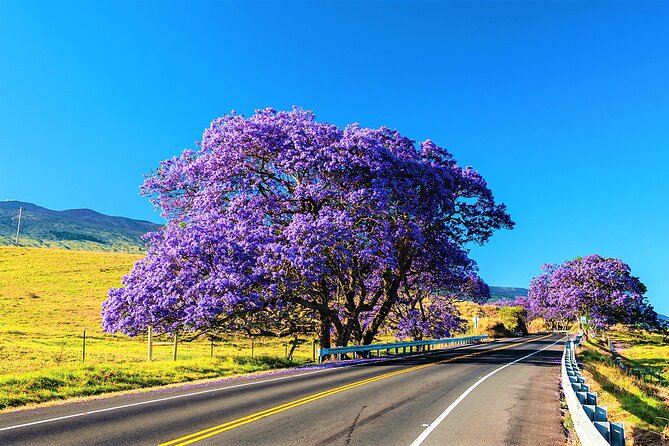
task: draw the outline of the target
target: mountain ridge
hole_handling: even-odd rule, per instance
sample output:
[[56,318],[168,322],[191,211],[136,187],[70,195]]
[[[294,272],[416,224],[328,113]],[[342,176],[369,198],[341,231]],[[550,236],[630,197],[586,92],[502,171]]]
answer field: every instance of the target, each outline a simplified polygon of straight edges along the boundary
[[23,208],[19,241],[19,246],[59,248],[76,250],[140,252],[144,249],[144,242],[141,237],[148,232],[156,231],[160,225],[144,220],[139,220],[117,216],[111,216],[85,208],[56,211],[32,203],[13,200],[0,201],[0,245],[14,245],[19,207]]
[[513,300],[517,297],[526,297],[528,293],[528,289],[524,288],[512,287],[490,286],[490,301],[492,302],[500,300]]

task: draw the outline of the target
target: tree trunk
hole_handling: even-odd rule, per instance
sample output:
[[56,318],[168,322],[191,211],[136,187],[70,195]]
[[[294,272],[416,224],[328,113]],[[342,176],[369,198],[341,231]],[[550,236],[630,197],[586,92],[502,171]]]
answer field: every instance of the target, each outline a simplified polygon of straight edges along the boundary
[[292,360],[293,355],[294,351],[296,348],[299,340],[297,336],[293,339],[292,345],[288,353],[287,358],[288,360]]
[[351,330],[351,317],[345,317],[341,325],[340,329],[335,328],[334,338],[336,339],[336,347],[345,346],[349,343]]
[[394,278],[384,294],[384,300],[381,306],[371,322],[364,332],[362,338],[362,344],[366,345],[371,343],[389,314],[393,304],[397,301],[400,281],[396,278]]
[[328,313],[320,313],[320,327],[319,342],[320,348],[331,348],[331,339],[330,337],[331,321],[330,317]]

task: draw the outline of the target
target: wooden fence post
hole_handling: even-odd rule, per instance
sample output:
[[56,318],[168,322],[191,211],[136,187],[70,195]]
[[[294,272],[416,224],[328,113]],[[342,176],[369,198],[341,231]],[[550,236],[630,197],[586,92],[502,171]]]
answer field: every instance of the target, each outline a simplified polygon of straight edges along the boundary
[[174,336],[174,340],[173,357],[173,361],[176,361],[177,359],[177,353],[178,337],[178,333],[179,332],[175,331]]
[[148,362],[152,362],[153,342],[153,337],[152,328],[150,325],[148,328],[148,337],[147,341],[148,349]]

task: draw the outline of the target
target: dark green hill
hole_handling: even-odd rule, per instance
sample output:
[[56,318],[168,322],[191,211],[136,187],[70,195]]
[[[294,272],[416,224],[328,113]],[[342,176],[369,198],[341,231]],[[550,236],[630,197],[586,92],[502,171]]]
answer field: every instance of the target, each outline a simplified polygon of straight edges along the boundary
[[19,246],[44,247],[82,250],[140,252],[145,244],[141,238],[145,233],[157,230],[160,226],[151,222],[105,215],[86,208],[61,211],[54,211],[29,203],[14,201],[0,201],[0,245],[14,245],[19,207],[23,207],[23,211],[19,241]]
[[528,290],[524,288],[506,287],[490,286],[491,301],[504,300],[512,300],[519,296],[527,297]]

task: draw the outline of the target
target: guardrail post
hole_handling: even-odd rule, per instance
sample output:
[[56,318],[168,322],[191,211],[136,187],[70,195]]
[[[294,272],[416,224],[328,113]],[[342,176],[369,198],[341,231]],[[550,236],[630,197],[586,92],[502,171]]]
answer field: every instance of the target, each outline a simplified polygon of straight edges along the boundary
[[610,424],[610,437],[611,435],[610,442],[611,446],[625,446],[624,424],[620,423],[612,422]]
[[580,374],[574,351],[574,342],[567,340],[562,358],[562,386],[569,410],[571,414],[575,430],[581,443],[585,446],[624,446],[624,429],[622,425],[617,423],[611,423],[607,421],[607,409],[596,405],[597,401],[597,392],[590,392],[590,388]]

